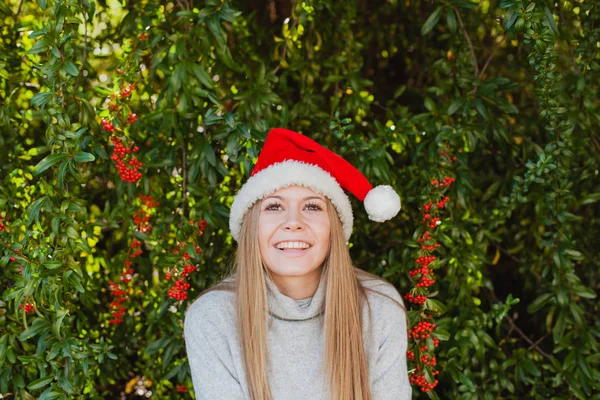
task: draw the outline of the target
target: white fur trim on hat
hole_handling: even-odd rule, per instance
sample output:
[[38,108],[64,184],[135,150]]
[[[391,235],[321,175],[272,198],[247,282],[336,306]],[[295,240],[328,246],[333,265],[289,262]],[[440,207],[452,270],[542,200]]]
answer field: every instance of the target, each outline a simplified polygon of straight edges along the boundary
[[293,160],[287,160],[267,167],[248,179],[235,197],[230,211],[229,227],[233,238],[238,241],[244,216],[254,203],[259,200],[279,189],[293,185],[307,186],[316,192],[329,198],[337,210],[342,224],[346,242],[351,235],[353,226],[353,215],[350,200],[336,180],[327,172],[315,165]]
[[398,195],[390,185],[381,185],[370,190],[366,196],[363,203],[370,219],[377,222],[383,222],[392,218],[397,215],[401,207],[400,199]]

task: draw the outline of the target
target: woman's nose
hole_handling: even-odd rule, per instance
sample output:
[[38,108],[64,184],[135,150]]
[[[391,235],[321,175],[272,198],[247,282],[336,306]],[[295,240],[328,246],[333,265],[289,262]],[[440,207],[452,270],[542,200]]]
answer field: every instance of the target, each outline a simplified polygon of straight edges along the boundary
[[286,218],[285,225],[284,225],[286,229],[289,229],[294,231],[298,229],[302,229],[304,226],[304,222],[301,215],[298,211],[294,211],[292,210],[287,213]]

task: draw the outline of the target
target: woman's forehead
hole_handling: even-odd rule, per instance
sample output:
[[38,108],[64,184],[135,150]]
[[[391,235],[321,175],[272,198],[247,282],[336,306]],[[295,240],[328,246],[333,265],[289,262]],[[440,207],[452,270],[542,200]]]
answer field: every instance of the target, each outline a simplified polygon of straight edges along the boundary
[[319,193],[308,187],[303,186],[299,185],[293,185],[283,188],[279,189],[264,197],[263,199],[276,196],[284,198],[304,198],[309,196],[314,197],[320,198],[324,200],[326,197]]

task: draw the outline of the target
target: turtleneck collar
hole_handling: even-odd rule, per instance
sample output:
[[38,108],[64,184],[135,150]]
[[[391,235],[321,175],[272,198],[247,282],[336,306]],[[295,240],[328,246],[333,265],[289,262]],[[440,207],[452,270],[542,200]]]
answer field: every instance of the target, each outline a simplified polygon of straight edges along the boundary
[[325,288],[326,290],[324,267],[321,272],[321,275],[318,287],[315,293],[312,297],[305,299],[295,300],[281,293],[277,286],[269,277],[265,272],[265,278],[268,290],[268,302],[270,314],[274,317],[283,320],[289,320],[298,321],[311,319],[320,315],[324,310]]

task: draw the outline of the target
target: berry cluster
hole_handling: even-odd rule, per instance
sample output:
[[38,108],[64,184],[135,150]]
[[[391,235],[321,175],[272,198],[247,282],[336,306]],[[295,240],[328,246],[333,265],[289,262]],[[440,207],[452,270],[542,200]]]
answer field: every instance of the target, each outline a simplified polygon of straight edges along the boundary
[[[176,249],[172,251],[174,255],[180,255],[178,262],[171,268],[165,272],[165,279],[173,282],[167,294],[171,298],[181,301],[186,300],[188,296],[188,291],[190,287],[190,284],[186,282],[188,276],[196,270],[198,266],[191,264],[191,256],[183,247],[188,243],[178,243]],[[207,221],[205,220],[198,221],[197,223],[191,220],[189,225],[198,227],[197,235],[201,236],[204,232],[207,226]],[[194,250],[196,254],[200,254],[202,250],[200,246],[196,245]]]
[[142,201],[142,204],[139,209],[135,212],[133,217],[137,230],[143,233],[149,232],[152,228],[150,224],[148,223],[152,212],[160,203],[155,200],[152,195],[145,196],[140,194],[139,197]]
[[104,130],[111,133],[114,132],[115,128],[113,124],[105,119],[106,118],[102,118],[101,123]]
[[434,217],[428,222],[427,223],[424,219],[424,223],[426,223],[429,228],[436,228],[439,224],[440,226],[441,222],[440,218],[436,217]]
[[188,389],[184,384],[180,384],[176,386],[176,392],[182,393],[186,393],[190,391]]
[[[435,348],[437,348],[439,344],[439,339],[438,339],[434,337],[432,339],[434,347]],[[421,346],[420,350],[421,352],[425,352],[429,350],[429,346],[426,344],[422,346]]]
[[126,122],[130,123],[134,123],[136,122],[138,118],[136,114],[130,113],[129,113],[128,117],[126,121]]
[[121,98],[127,98],[132,95],[131,94],[132,91],[136,90],[136,88],[134,85],[125,83],[121,88],[120,93]]
[[[431,278],[429,278],[426,276],[422,276],[420,281],[416,284],[416,287],[428,287],[434,284],[435,283],[435,279]],[[430,273],[433,277],[433,271],[430,271]]]
[[[133,260],[143,254],[142,246],[142,242],[136,239],[132,239],[129,248],[126,261],[124,263],[125,266],[120,276],[120,282],[127,287],[123,288],[117,284],[109,282],[112,294],[116,299],[110,304],[110,308],[115,310],[112,313],[114,318],[108,322],[112,324],[119,324],[123,322],[123,317],[126,310],[121,304],[129,298],[126,296],[127,288],[131,289],[132,281],[136,275],[134,269],[132,268]],[[145,196],[140,194],[141,206],[134,215],[133,219],[136,226],[140,231],[145,232],[149,231],[151,227],[148,223],[150,218],[150,211],[160,204],[154,200],[152,195]]]
[[122,289],[120,285],[113,282],[109,281],[110,290],[114,298],[109,307],[115,311],[110,312],[113,317],[114,318],[108,321],[110,324],[117,325],[122,324],[126,308],[120,305],[128,299],[126,291]]
[[24,309],[25,313],[30,313],[34,311],[34,307],[32,303],[27,302],[23,305],[22,303],[19,307],[20,309]]
[[3,223],[3,219],[4,218],[0,217],[0,231],[4,231],[5,229],[5,224]]
[[436,357],[434,356],[431,357],[431,358],[426,354],[422,356],[421,356],[420,360],[423,364],[428,365],[432,367],[435,367],[437,363]]
[[437,179],[433,179],[431,182],[431,185],[440,188],[449,187],[455,180],[455,178],[448,177],[444,177],[442,181],[438,181]]
[[[419,387],[421,391],[426,393],[432,391],[436,387],[438,383],[437,378],[433,383],[429,383],[425,375],[422,371],[420,366],[417,365],[415,371],[409,376],[410,383]],[[432,371],[433,376],[438,375],[439,371]]]
[[[9,257],[10,261],[16,261],[17,259],[12,255]],[[16,249],[15,252],[20,253],[21,251],[21,249]]]
[[446,203],[450,200],[450,198],[449,196],[445,196],[443,199],[437,202],[436,203],[436,207],[437,209],[441,209],[445,208]]
[[[133,278],[134,270],[131,268],[127,268],[129,269],[124,270],[121,274],[120,280],[125,283],[127,283],[127,284],[131,282]],[[131,262],[129,261],[125,263],[127,263],[131,264]]]
[[432,332],[436,325],[432,323],[425,321],[420,321],[417,325],[410,329],[409,334],[409,338],[414,339],[426,339],[430,337]]
[[446,152],[441,150],[439,154],[445,157],[451,162],[456,161],[456,156],[451,156]]
[[140,36],[140,40],[144,41],[147,40],[150,35],[147,33],[142,33]]
[[[115,146],[113,155],[111,157],[116,163],[118,171],[121,176],[121,179],[125,182],[134,183],[141,179],[142,173],[137,170],[143,165],[132,153],[136,153],[140,149],[136,146],[132,148],[125,147],[121,139],[112,135],[111,140],[114,146]],[[128,157],[129,161],[125,161]]]
[[[202,221],[198,221],[196,224],[198,227],[198,235],[201,236],[204,232],[208,224],[206,220],[201,220]],[[190,220],[190,224],[192,227],[195,223],[195,221],[194,220]]]
[[427,296],[419,296],[421,295],[414,296],[411,294],[407,294],[404,296],[406,299],[406,300],[412,303],[419,304],[424,304],[427,298]]
[[186,300],[188,295],[188,291],[190,284],[185,281],[185,278],[180,278],[175,281],[173,286],[168,290],[168,296],[177,300],[181,301]]
[[[129,259],[133,259],[141,255],[143,252],[141,248],[142,242],[141,243],[140,241],[133,239],[130,245],[130,251],[129,256],[128,254]],[[127,260],[126,263],[127,267],[131,265],[131,261]],[[127,264],[128,262],[129,264],[128,266]]]
[[[440,315],[437,308],[432,308],[432,303],[427,301],[430,288],[436,281],[431,264],[438,258],[430,253],[441,246],[433,240],[432,234],[442,223],[438,212],[446,207],[450,200],[450,196],[443,196],[440,192],[451,185],[456,179],[446,176],[442,180],[432,179],[430,183],[436,195],[440,196],[438,201],[429,201],[423,205],[423,217],[421,222],[426,228],[418,240],[420,244],[418,257],[414,260],[418,266],[408,272],[415,283],[415,287],[410,294],[405,295],[406,300],[421,308],[419,315],[413,322],[414,326],[409,332],[409,337],[412,341],[410,350],[407,350],[407,359],[416,365],[410,376],[410,382],[419,387],[422,392],[429,392],[437,385],[438,381],[429,382],[428,379],[439,374],[435,369],[437,361],[432,351],[439,346],[439,339],[432,336],[436,325],[432,320],[434,316]],[[440,155],[446,158],[451,164],[457,157],[450,156],[446,151],[441,151]],[[441,166],[447,166],[446,160],[441,160]],[[433,340],[433,349],[428,345]]]
[[[115,161],[120,175],[124,182],[134,183],[141,179],[142,174],[137,170],[143,165],[136,157],[131,154],[136,152],[140,149],[136,146],[131,149],[123,144],[121,139],[115,136],[111,136],[110,140],[115,147],[111,159]],[[122,81],[119,93],[111,93],[108,108],[112,115],[111,119],[102,118],[101,123],[104,130],[113,134],[116,130],[120,131],[124,128],[122,120],[123,111],[130,109],[124,103],[131,95],[132,91],[136,90],[135,85]],[[129,112],[126,121],[129,124],[137,123],[138,117],[135,113]],[[125,74],[124,70],[118,67],[117,72],[121,75]],[[113,120],[117,121],[117,127],[113,124]],[[116,78],[117,81],[122,78]]]
[[[416,259],[415,262],[422,266],[413,269],[409,271],[409,274],[414,280],[417,276],[421,279],[416,283],[416,287],[428,287],[435,283],[434,275],[433,271],[428,267],[430,263],[434,261],[438,257],[432,256],[424,256]],[[422,302],[418,304],[424,304]]]

